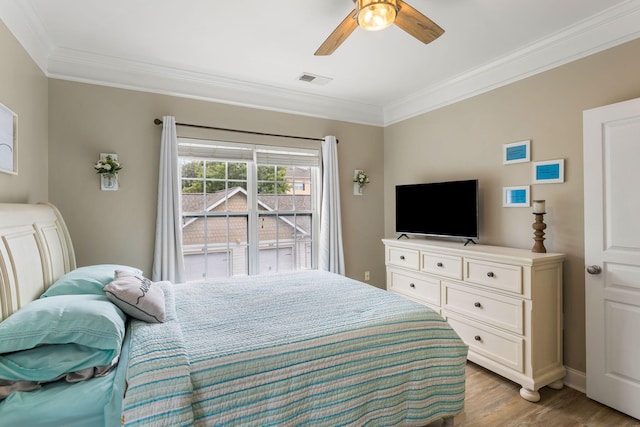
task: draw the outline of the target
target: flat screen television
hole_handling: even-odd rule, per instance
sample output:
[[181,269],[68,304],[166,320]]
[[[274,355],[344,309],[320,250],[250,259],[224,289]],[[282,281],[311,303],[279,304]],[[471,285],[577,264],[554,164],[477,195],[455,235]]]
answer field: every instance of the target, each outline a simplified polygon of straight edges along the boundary
[[469,241],[477,240],[479,236],[478,223],[478,179],[474,180],[467,180],[401,185],[396,185],[396,232],[401,235],[420,235],[436,237],[457,238]]

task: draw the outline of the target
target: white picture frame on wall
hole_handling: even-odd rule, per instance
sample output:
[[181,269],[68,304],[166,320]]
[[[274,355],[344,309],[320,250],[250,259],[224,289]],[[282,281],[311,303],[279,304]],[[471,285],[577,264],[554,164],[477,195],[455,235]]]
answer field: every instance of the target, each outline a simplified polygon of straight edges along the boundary
[[530,161],[531,153],[530,155],[531,144],[531,140],[520,141],[511,143],[503,144],[503,163],[504,165],[528,162]]
[[503,187],[503,207],[530,207],[530,186],[510,186],[508,187]]
[[4,105],[0,103],[0,172],[17,175],[18,171],[18,156],[17,133],[17,115]]
[[533,163],[532,171],[533,175],[533,184],[562,183],[564,182],[564,159],[557,159],[559,160],[539,161]]

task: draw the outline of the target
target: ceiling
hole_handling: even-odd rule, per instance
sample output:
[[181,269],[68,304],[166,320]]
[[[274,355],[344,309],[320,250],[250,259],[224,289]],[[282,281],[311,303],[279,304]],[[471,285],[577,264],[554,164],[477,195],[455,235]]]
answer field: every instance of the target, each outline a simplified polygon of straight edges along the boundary
[[[352,0],[284,1],[249,0],[229,1],[195,0],[0,0],[0,17],[48,77],[175,95],[366,124],[385,126],[640,37],[640,0],[405,0],[445,29],[444,35],[426,46],[395,26],[379,32],[368,32],[359,28],[330,56],[314,56],[314,52],[354,7]],[[323,85],[298,80],[304,72],[330,79]]]

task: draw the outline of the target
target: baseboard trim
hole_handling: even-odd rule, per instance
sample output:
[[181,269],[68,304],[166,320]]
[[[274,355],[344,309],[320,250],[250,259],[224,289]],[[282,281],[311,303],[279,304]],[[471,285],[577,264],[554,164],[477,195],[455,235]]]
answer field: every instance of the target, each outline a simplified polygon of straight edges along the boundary
[[586,373],[567,367],[565,367],[567,372],[566,376],[565,376],[563,381],[565,385],[578,391],[586,394]]

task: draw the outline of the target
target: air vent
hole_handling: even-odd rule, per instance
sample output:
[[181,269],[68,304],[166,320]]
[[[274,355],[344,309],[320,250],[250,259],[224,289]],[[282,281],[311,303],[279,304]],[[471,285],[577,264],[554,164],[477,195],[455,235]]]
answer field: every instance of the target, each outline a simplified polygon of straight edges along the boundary
[[296,78],[300,81],[314,84],[319,85],[325,85],[331,81],[333,79],[326,77],[320,76],[305,72]]

